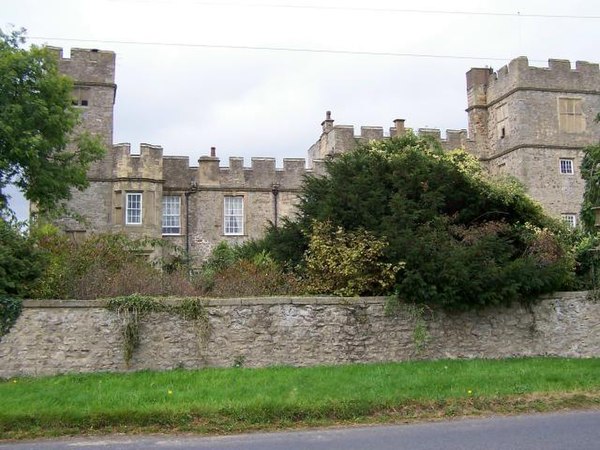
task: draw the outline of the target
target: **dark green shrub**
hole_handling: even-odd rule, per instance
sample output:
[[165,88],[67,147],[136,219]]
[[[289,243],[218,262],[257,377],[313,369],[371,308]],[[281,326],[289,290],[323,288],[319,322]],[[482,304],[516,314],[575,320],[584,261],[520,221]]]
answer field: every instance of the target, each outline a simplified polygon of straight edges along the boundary
[[[467,309],[522,300],[560,288],[569,283],[574,263],[563,235],[563,226],[543,213],[542,207],[527,197],[518,183],[511,179],[495,180],[488,178],[476,159],[463,151],[444,152],[435,143],[407,133],[403,138],[371,142],[350,152],[339,155],[326,163],[327,177],[306,177],[300,199],[298,219],[295,223],[287,223],[275,231],[271,229],[264,241],[277,242],[277,255],[287,255],[288,266],[300,260],[305,267],[306,245],[298,245],[312,235],[314,223],[330,221],[335,231],[339,227],[347,233],[365,230],[375,238],[388,242],[380,262],[394,266],[403,262],[406,268],[397,274],[393,291],[409,301],[440,305],[448,309]],[[305,238],[278,240],[278,236],[303,234]]]
[[0,295],[0,339],[8,333],[20,315],[22,310],[22,303],[21,299]]
[[45,261],[43,256],[26,233],[22,232],[17,224],[6,220],[0,216],[0,295],[4,295],[16,297],[21,297],[26,296],[30,287],[38,278],[41,275],[45,265]]

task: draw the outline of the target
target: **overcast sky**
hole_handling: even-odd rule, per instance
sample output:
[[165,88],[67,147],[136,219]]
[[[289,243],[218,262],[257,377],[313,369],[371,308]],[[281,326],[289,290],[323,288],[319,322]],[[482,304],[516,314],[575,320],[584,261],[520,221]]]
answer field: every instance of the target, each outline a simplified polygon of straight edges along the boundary
[[116,82],[118,86],[115,108],[115,142],[130,142],[134,148],[144,142],[163,146],[166,155],[188,155],[192,165],[214,145],[224,166],[230,156],[243,156],[249,166],[251,156],[277,157],[279,167],[283,157],[306,157],[306,150],[318,139],[326,110],[331,110],[336,124],[376,126],[390,127],[395,118],[406,118],[406,127],[454,129],[467,128],[465,85],[465,72],[471,67],[500,67],[517,56],[528,56],[532,65],[547,66],[547,58],[600,62],[598,43],[600,36],[600,2],[589,0],[555,2],[532,0],[479,1],[303,0],[239,0],[223,1],[177,0],[0,0],[0,27],[6,30],[10,24],[27,28],[31,43],[110,50],[117,53]]

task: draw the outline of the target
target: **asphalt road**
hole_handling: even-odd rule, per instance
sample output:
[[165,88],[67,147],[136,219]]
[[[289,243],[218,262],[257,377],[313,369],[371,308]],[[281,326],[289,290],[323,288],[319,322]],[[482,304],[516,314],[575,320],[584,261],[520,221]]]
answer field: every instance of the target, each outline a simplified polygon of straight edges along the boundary
[[260,433],[245,435],[210,437],[157,435],[149,436],[110,436],[91,438],[76,438],[0,444],[0,449],[39,450],[80,449],[84,450],[97,449],[107,450],[118,449],[132,450],[153,449],[217,449],[272,450],[276,449],[295,450],[367,450],[371,449],[384,450],[432,450],[436,449],[451,450],[596,450],[600,449],[600,411],[575,412],[457,420],[451,421],[403,425],[339,428],[294,432]]

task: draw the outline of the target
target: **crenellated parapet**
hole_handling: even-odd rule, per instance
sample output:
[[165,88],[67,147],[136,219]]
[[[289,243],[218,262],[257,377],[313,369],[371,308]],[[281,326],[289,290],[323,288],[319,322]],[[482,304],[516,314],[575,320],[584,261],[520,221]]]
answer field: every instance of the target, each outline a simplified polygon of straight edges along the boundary
[[60,72],[73,78],[77,84],[83,83],[87,84],[106,85],[114,87],[115,77],[115,61],[116,57],[115,52],[95,49],[85,49],[75,48],[71,49],[70,57],[66,59],[63,55],[63,49],[58,47],[47,47],[52,53],[56,55]]
[[264,158],[252,157],[250,167],[244,167],[244,158],[236,157],[230,157],[228,166],[221,166],[219,157],[213,156],[202,156],[199,160],[196,183],[199,190],[204,188],[225,189],[272,190],[274,186],[283,191],[287,190],[294,191],[299,189],[306,174],[322,174],[324,170],[323,161],[316,161],[313,168],[307,170],[305,158],[283,158],[283,167],[277,167],[275,158]]
[[163,181],[163,149],[159,146],[148,144],[141,144],[139,154],[132,153],[130,143],[122,143],[113,146],[113,177],[120,179],[126,178],[153,181]]
[[473,68],[467,74],[467,87],[469,108],[488,105],[517,89],[523,89],[543,91],[578,92],[600,93],[600,69],[598,64],[581,61],[576,61],[573,68],[570,61],[558,59],[549,59],[547,67],[539,67],[530,65],[527,57],[520,57],[513,60],[495,72],[488,68]]
[[[322,123],[323,131],[318,141],[310,147],[308,151],[310,168],[315,160],[321,160],[353,149],[372,140],[383,140],[392,137],[402,137],[407,131],[414,132],[409,128],[405,128],[405,119],[395,119],[393,127],[389,128],[389,134],[384,134],[384,128],[373,126],[360,126],[360,133],[356,135],[354,126],[348,125],[334,125],[330,110],[328,111],[326,120]],[[442,138],[442,133],[440,129],[428,128],[419,128],[416,133],[417,135],[434,137],[446,150],[452,150],[458,148],[468,148],[467,130],[446,130],[446,139]]]

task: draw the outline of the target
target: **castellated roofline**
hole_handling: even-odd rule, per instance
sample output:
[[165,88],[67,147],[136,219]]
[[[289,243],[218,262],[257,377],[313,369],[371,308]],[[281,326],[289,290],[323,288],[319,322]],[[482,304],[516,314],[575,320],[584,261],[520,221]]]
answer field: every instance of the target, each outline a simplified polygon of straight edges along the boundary
[[116,57],[115,52],[104,50],[92,49],[72,48],[70,54],[70,58],[65,58],[63,52],[63,48],[47,46],[46,48],[56,56],[60,72],[67,75],[80,82],[100,84],[105,84],[114,87],[115,77],[115,63]]
[[245,187],[268,190],[276,186],[281,190],[298,190],[302,182],[304,176],[308,173],[320,174],[324,173],[324,161],[313,161],[312,169],[306,169],[306,158],[283,158],[283,167],[276,167],[276,158],[268,157],[252,157],[250,167],[244,167],[244,157],[229,157],[228,166],[221,166],[219,157],[203,156],[199,160],[197,175],[197,181],[199,188],[215,186],[241,189]]
[[334,125],[331,130],[338,134],[347,135],[348,138],[352,138],[360,142],[367,142],[373,140],[381,140],[390,137],[398,137],[403,135],[407,132],[413,132],[420,136],[431,136],[438,140],[445,149],[450,145],[457,145],[453,148],[463,147],[464,143],[467,139],[467,129],[462,129],[458,130],[454,129],[446,129],[445,134],[446,138],[442,138],[442,130],[438,128],[418,128],[416,131],[411,128],[404,128],[404,119],[395,119],[396,126],[389,128],[389,135],[384,135],[384,128],[376,126],[361,126],[359,135],[355,133],[355,127],[351,125]]
[[488,68],[473,68],[467,74],[467,90],[473,92],[470,104],[480,103],[474,96],[485,92],[488,103],[493,101],[498,97],[517,90],[534,90],[600,93],[600,68],[598,64],[584,61],[576,61],[573,69],[570,60],[556,59],[548,59],[548,67],[539,67],[530,65],[527,57],[522,56],[514,59],[496,71]]

